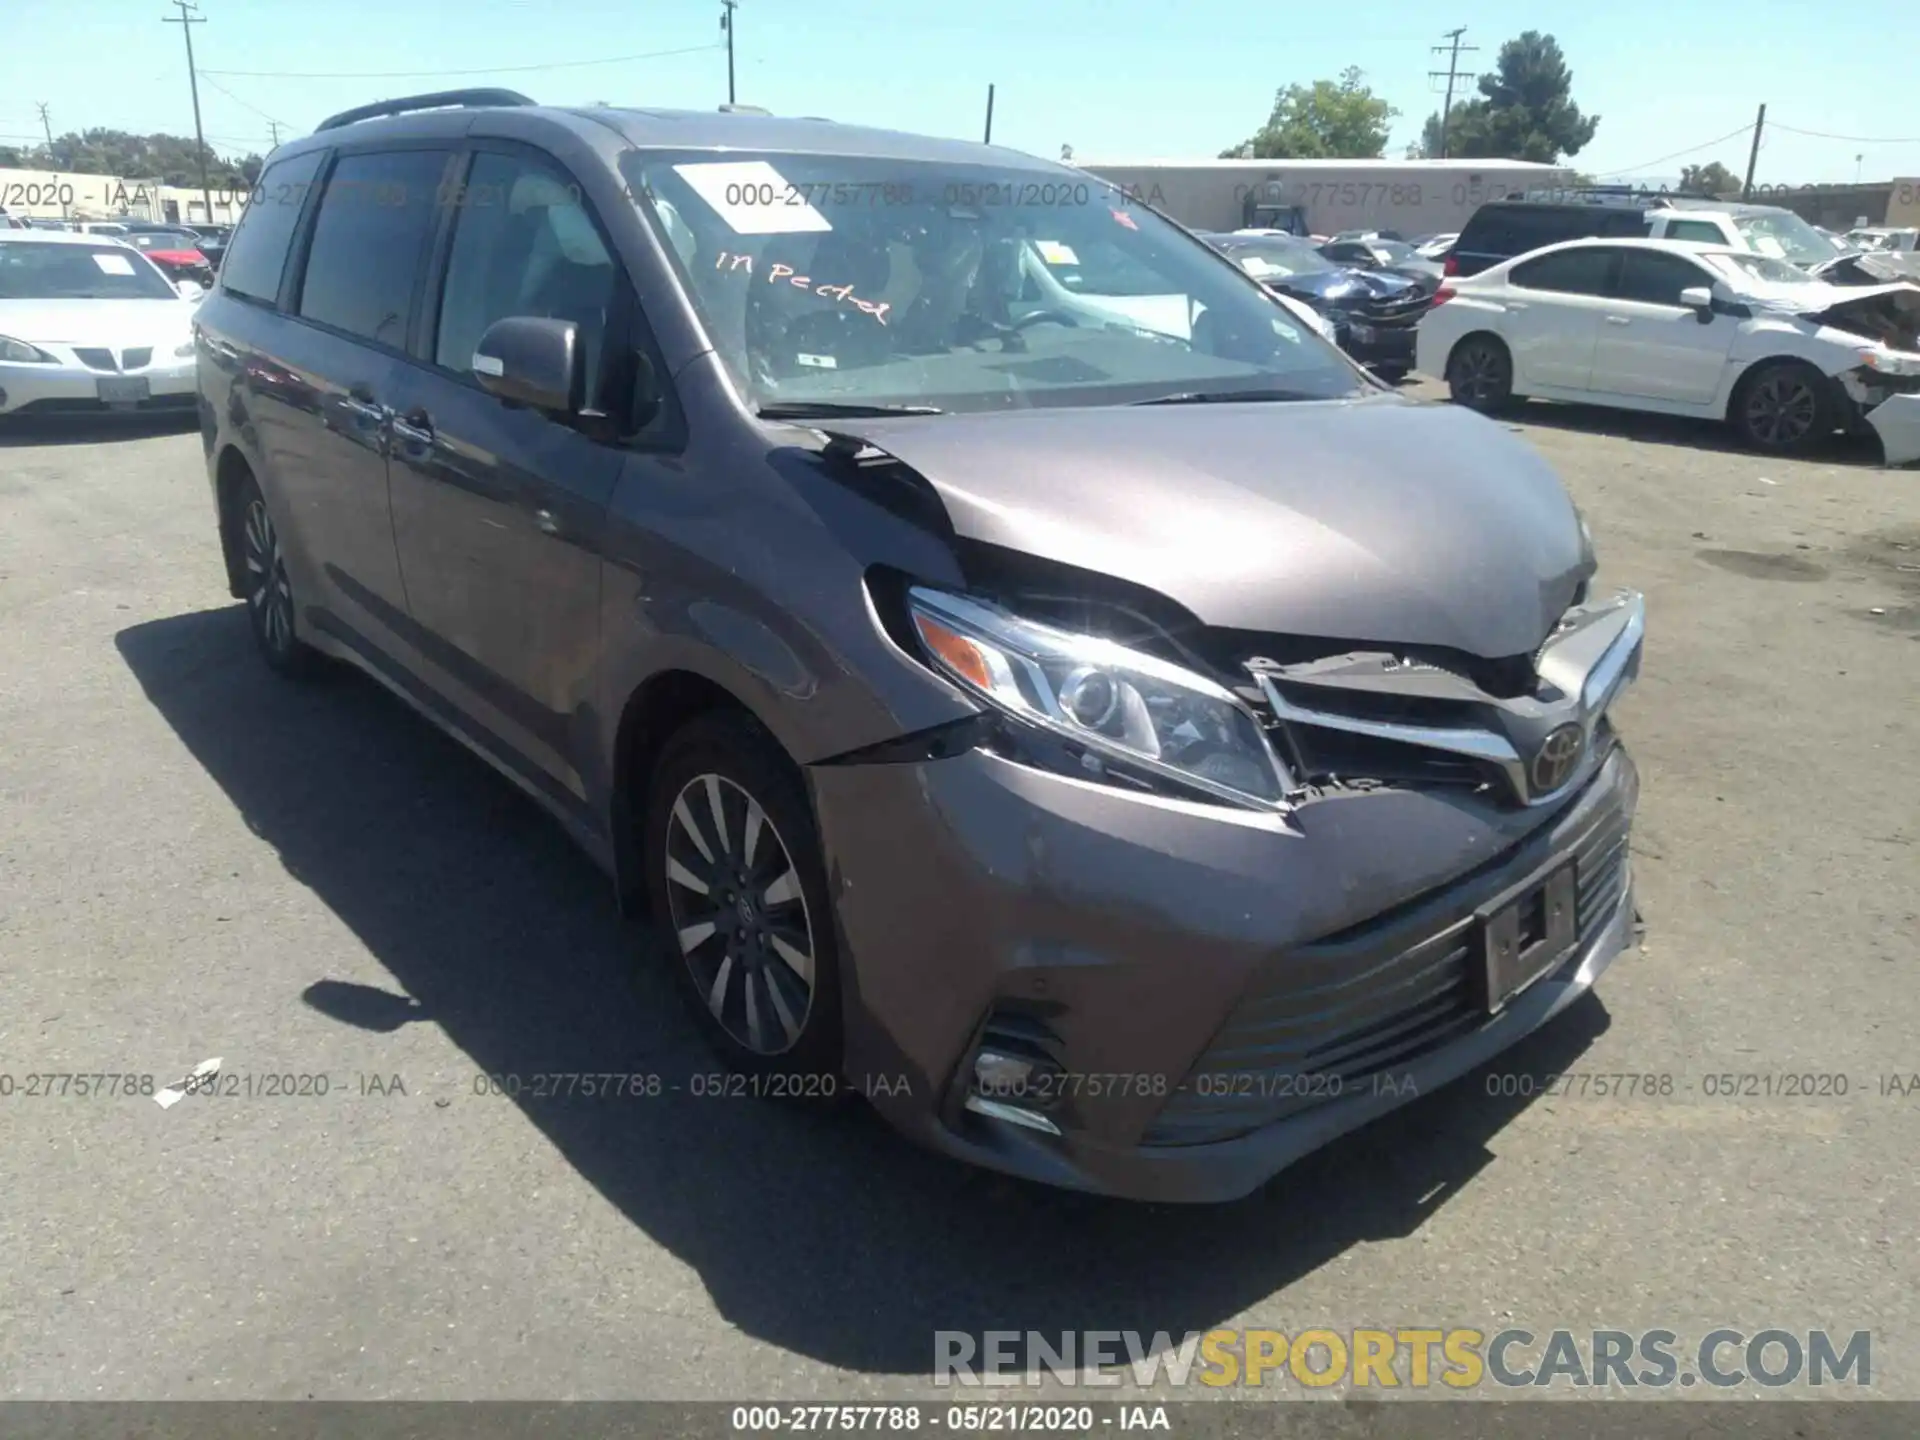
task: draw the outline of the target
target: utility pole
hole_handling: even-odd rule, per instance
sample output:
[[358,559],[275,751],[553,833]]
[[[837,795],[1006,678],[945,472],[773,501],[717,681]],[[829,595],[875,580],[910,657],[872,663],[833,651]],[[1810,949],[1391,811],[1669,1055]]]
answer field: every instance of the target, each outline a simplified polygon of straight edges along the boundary
[[985,123],[985,131],[983,143],[991,144],[991,137],[993,118],[995,86],[990,83],[988,89]]
[[1763,102],[1759,106],[1752,139],[1749,159],[1742,191],[1742,200],[1750,199],[1767,107]]
[[269,120],[270,133],[272,146],[277,149],[279,142],[279,122],[273,120]]
[[1429,71],[1429,79],[1445,78],[1446,86],[1441,116],[1439,156],[1430,158],[1448,159],[1448,132],[1451,106],[1458,70],[1458,58],[1463,53],[1475,53],[1479,46],[1462,46],[1460,42],[1466,27],[1460,27],[1442,35],[1451,44],[1431,47],[1434,54],[1447,53],[1450,60],[1446,71]]
[[727,37],[728,75],[728,102],[731,106],[736,101],[735,86],[734,27],[733,13],[737,8],[738,0],[721,0],[723,11],[721,18],[721,27]]
[[49,106],[46,102],[37,102],[38,112],[43,124],[43,131],[45,135],[49,160],[49,168],[57,168],[58,160],[50,127]]
[[207,163],[207,150],[202,129],[201,115],[197,89],[197,76],[191,40],[191,25],[205,22],[204,17],[197,16],[197,7],[188,0],[170,0],[181,11],[178,17],[163,17],[163,23],[181,23],[185,42],[194,116],[196,147],[203,192],[207,223],[214,223]]

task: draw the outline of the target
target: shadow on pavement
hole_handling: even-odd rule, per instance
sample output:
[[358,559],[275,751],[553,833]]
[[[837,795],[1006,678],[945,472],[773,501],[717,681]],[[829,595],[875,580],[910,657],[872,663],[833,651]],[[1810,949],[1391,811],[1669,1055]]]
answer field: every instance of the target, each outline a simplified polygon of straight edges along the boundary
[[1875,435],[1835,433],[1805,453],[1787,457],[1761,453],[1745,447],[1725,424],[1715,421],[1560,402],[1530,401],[1492,418],[1502,423],[1565,430],[1600,436],[1613,436],[1637,442],[1743,455],[1759,466],[1787,463],[1821,463],[1881,467],[1884,455]]
[[[936,1330],[1131,1330],[1175,1336],[1225,1321],[1360,1243],[1407,1236],[1492,1160],[1487,1145],[1528,1101],[1490,1098],[1475,1075],[1311,1156],[1251,1199],[1223,1207],[1140,1206],[1047,1190],[971,1170],[908,1145],[862,1106],[811,1113],[748,1100],[518,1101],[527,1120],[638,1228],[700,1274],[720,1315],[746,1335],[840,1367],[894,1373],[930,1373]],[[394,993],[319,977],[286,999],[379,1034],[419,1020],[439,1025],[483,1073],[654,1072],[673,1082],[714,1069],[664,972],[637,962],[639,934],[618,917],[609,884],[532,802],[371,682],[346,672],[305,687],[274,680],[257,660],[240,606],[146,622],[118,634],[120,652],[161,715],[295,879],[314,890],[393,975]],[[1501,1060],[1502,1070],[1562,1072],[1609,1024],[1604,1009],[1590,998]]]
[[101,444],[192,432],[198,429],[198,411],[188,408],[179,410],[121,413],[108,412],[41,415],[37,414],[0,416],[0,448]]

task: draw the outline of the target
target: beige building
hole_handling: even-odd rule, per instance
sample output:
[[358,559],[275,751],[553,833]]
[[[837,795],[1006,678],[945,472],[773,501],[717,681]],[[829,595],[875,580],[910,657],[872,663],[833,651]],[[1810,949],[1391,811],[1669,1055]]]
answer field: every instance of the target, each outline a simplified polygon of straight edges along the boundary
[[143,220],[191,223],[234,223],[247,203],[245,190],[213,187],[211,217],[202,191],[197,187],[169,187],[153,179],[17,169],[0,169],[0,208],[17,217],[78,220]]

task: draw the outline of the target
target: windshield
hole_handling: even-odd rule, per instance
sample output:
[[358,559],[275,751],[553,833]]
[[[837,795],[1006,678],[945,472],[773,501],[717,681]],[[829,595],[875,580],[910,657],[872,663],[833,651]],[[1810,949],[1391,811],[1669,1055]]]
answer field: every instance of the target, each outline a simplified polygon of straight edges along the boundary
[[171,284],[145,258],[117,244],[88,245],[0,240],[0,300],[45,299],[179,299]]
[[1221,246],[1222,250],[1251,275],[1262,279],[1275,276],[1286,276],[1332,270],[1338,268],[1312,246],[1303,242],[1277,237],[1258,239],[1235,239]]
[[1755,214],[1734,214],[1731,218],[1735,228],[1749,246],[1759,254],[1801,265],[1820,263],[1844,252],[1844,247],[1828,239],[1810,224],[1791,212],[1780,211]]
[[645,152],[622,161],[630,191],[668,245],[716,349],[744,393],[756,406],[837,404],[969,411],[1130,403],[1177,393],[1255,391],[1333,398],[1362,393],[1365,382],[1331,345],[1200,242],[1100,180],[1070,172],[815,155]]
[[1756,254],[1723,254],[1709,257],[1710,262],[1725,271],[1732,272],[1735,277],[1748,279],[1768,285],[1807,285],[1819,283],[1807,272],[1787,262]]

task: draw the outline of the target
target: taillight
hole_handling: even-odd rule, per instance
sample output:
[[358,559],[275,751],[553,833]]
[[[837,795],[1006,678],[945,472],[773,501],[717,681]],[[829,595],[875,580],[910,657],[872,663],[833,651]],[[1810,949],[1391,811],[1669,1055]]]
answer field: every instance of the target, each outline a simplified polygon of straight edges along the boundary
[[1444,303],[1455,296],[1456,292],[1452,286],[1443,284],[1436,291],[1431,300],[1431,306],[1437,306]]
[[1457,277],[1459,273],[1459,263],[1457,255],[1451,252],[1443,259],[1443,276],[1450,278]]

